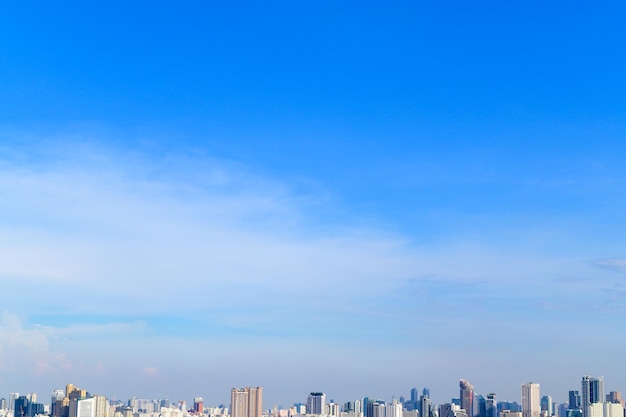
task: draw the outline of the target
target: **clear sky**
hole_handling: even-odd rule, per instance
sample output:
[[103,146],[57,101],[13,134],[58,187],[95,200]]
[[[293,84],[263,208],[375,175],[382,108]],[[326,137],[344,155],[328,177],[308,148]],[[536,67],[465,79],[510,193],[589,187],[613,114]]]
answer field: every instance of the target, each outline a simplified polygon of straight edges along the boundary
[[458,378],[468,378],[479,393],[496,392],[500,399],[519,400],[521,383],[536,381],[559,402],[565,400],[567,390],[579,388],[581,375],[604,375],[606,390],[626,389],[623,353],[626,342],[626,163],[626,4],[622,2],[535,1],[513,2],[380,2],[358,1],[170,2],[155,1],[57,2],[6,1],[0,7],[0,393],[37,391],[41,397],[69,382],[106,396],[187,399],[201,394],[209,404],[228,403],[231,386],[263,385],[266,407],[304,401],[308,392],[320,390],[340,402],[366,395],[387,399],[427,385],[436,403],[458,395]]

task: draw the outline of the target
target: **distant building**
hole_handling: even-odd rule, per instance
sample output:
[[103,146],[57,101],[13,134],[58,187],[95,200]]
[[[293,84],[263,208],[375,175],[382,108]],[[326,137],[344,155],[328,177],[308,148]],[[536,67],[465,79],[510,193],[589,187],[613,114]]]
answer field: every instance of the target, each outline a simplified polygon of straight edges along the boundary
[[248,387],[240,389],[233,388],[231,391],[231,417],[262,417],[262,387]]
[[522,417],[540,417],[541,408],[540,405],[540,387],[538,383],[530,382],[522,385],[521,393],[522,413]]
[[468,381],[464,379],[459,380],[460,394],[460,404],[461,408],[465,411],[468,417],[474,417],[474,389],[472,384]]
[[439,406],[439,414],[438,412],[439,417],[468,417],[466,410],[462,409],[458,405],[451,403],[446,403],[448,404],[443,404]]
[[385,417],[385,402],[381,400],[377,400],[375,401],[368,401],[366,409],[365,417]]
[[617,391],[611,391],[610,393],[606,395],[606,402],[611,403],[621,404],[624,405],[624,401],[623,401],[621,392]]
[[402,404],[398,402],[398,401],[394,399],[391,404],[387,404],[385,408],[385,417],[403,417],[403,411]]
[[487,396],[485,403],[485,417],[498,417],[497,405],[496,394],[494,393],[488,393]]
[[599,403],[594,403],[589,406],[589,417],[624,417],[624,408],[620,403],[597,402]]
[[8,409],[12,411],[16,409],[14,408],[16,399],[20,396],[19,393],[10,393],[8,403]]
[[578,390],[570,390],[569,393],[569,401],[568,405],[570,410],[577,410],[581,409],[581,398],[580,394]]
[[546,412],[548,416],[552,415],[553,413],[553,404],[551,396],[543,396],[541,399],[541,404],[540,402],[541,410],[542,412]]
[[203,398],[201,397],[195,397],[194,400],[194,412],[201,414],[203,413],[204,409]]
[[429,397],[424,394],[420,396],[419,412],[419,416],[422,417],[431,417],[433,413],[432,410],[432,403]]
[[604,400],[604,383],[602,377],[597,378],[583,375],[581,385],[582,391],[581,401],[582,417],[590,417],[590,406],[595,403],[602,403]]
[[313,414],[320,415],[323,413],[325,404],[325,394],[321,392],[311,392],[307,399],[306,410],[306,414]]

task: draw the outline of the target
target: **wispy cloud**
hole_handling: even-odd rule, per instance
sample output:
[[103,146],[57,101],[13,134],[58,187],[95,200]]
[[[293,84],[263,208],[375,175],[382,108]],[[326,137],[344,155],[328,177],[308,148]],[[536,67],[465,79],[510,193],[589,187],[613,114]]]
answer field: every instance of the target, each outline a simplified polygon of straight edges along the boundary
[[600,259],[592,261],[592,265],[598,268],[600,268],[608,271],[615,272],[622,274],[626,274],[626,258],[607,258],[605,259]]

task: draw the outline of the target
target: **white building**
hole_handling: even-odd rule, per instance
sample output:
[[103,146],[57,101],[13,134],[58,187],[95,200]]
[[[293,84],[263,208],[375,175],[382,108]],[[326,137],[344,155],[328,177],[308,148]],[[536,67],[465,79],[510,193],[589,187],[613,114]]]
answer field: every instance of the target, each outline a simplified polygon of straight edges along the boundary
[[599,402],[590,404],[588,408],[588,413],[589,417],[624,417],[624,407],[618,403],[613,403]]
[[540,417],[541,410],[540,399],[540,387],[538,383],[529,382],[528,384],[523,384],[521,388],[522,417]]

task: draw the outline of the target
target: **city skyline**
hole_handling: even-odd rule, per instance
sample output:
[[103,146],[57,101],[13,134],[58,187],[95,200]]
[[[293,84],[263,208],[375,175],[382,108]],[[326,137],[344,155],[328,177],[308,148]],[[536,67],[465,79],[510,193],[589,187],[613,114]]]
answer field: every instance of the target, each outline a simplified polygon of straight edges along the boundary
[[[441,400],[430,403],[434,408],[444,404],[454,404],[464,410],[473,410],[466,413],[468,417],[477,413],[482,417],[490,417],[490,401],[509,410],[506,404],[515,404],[513,412],[519,411],[519,417],[531,416],[544,417],[541,412],[553,409],[555,413],[562,406],[579,411],[581,416],[589,410],[589,406],[600,403],[618,403],[624,405],[620,390],[613,390],[604,396],[603,390],[604,378],[585,375],[580,379],[581,391],[590,393],[585,400],[571,400],[580,390],[569,390],[567,394],[561,393],[551,393],[557,396],[541,394],[539,383],[531,382],[521,384],[521,393],[519,398],[500,398],[496,401],[497,393],[489,393],[475,392],[473,386],[468,380],[461,378],[459,382],[460,392],[458,396],[444,397],[440,395]],[[217,400],[214,393],[208,393],[213,400],[206,402],[202,396],[193,395],[193,401],[189,402],[189,406],[184,406],[187,402],[184,396],[176,399],[167,397],[138,397],[132,394],[128,395],[128,401],[159,401],[163,407],[165,401],[173,406],[183,404],[183,408],[202,414],[205,407],[227,407],[232,417],[261,417],[262,413],[276,406],[287,408],[298,403],[306,410],[306,414],[322,414],[326,406],[331,403],[343,408],[349,401],[370,401],[369,405],[379,402],[389,405],[398,401],[407,410],[421,410],[422,405],[416,404],[415,394],[417,387],[410,388],[401,393],[396,393],[388,398],[381,396],[364,394],[350,398],[327,397],[326,393],[321,391],[310,392],[305,398],[293,399],[283,404],[274,403],[270,406],[263,401],[263,386],[241,388],[233,387],[230,391],[229,402]],[[79,388],[74,383],[67,383],[64,389],[51,389],[51,407],[57,402],[57,412],[50,415],[54,417],[62,417],[59,406],[69,406],[68,399],[105,398],[114,403],[126,403],[125,399],[100,392],[95,393],[90,390]],[[33,391],[26,393],[12,392],[7,396],[1,398],[11,404],[24,397],[28,401],[37,402],[38,393]],[[429,387],[424,387],[418,403],[425,398],[432,401]],[[356,409],[365,412],[364,407],[368,404],[360,404]],[[548,400],[551,405],[544,408],[544,400]],[[563,396],[563,401],[553,399]],[[480,399],[480,404],[473,402]],[[48,404],[43,399],[42,404]],[[471,395],[471,400],[466,398]]]
[[557,401],[571,389],[581,390],[580,375],[603,375],[608,387],[626,387],[626,371],[616,360],[623,352],[626,279],[626,167],[622,156],[626,151],[626,58],[623,53],[625,3],[611,2],[595,5],[580,2],[470,3],[345,1],[212,3],[193,0],[183,3],[112,0],[97,4],[8,2],[0,14],[0,268],[0,392],[45,392],[64,380],[111,394],[133,392],[143,397],[203,396],[235,387],[263,386],[268,400],[279,403],[323,389],[338,399],[377,393],[386,399],[420,383],[427,384],[436,403],[457,390],[460,377],[470,381],[476,392],[497,394],[499,400],[520,398],[520,383],[535,381]]

